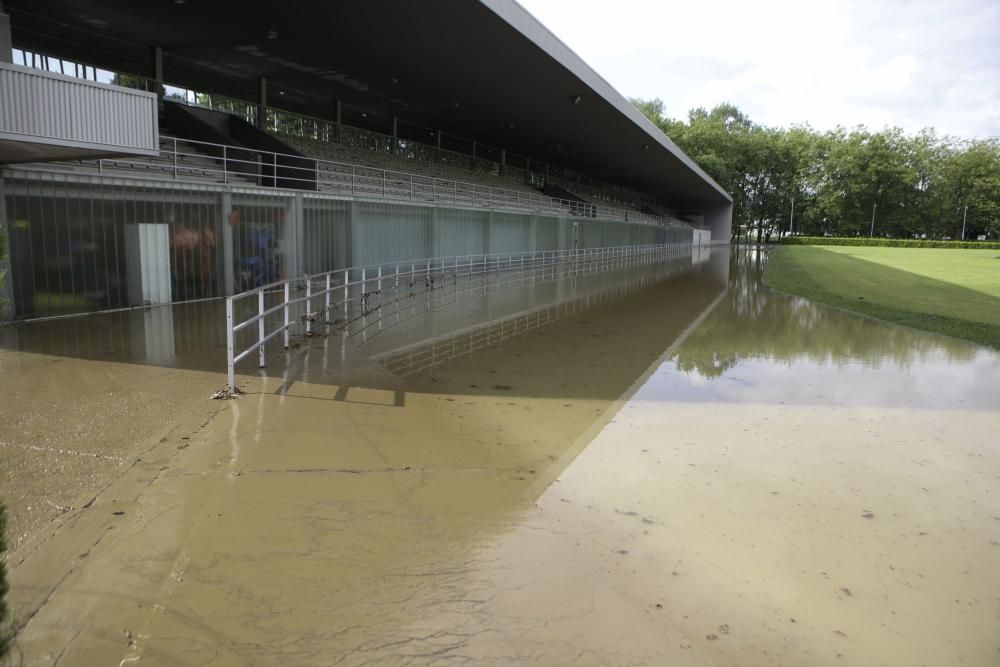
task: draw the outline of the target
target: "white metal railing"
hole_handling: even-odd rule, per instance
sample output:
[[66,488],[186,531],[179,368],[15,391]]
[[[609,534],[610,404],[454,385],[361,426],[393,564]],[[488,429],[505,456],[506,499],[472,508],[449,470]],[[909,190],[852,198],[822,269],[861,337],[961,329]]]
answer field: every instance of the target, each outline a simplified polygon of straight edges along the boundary
[[[577,275],[601,270],[630,261],[645,261],[667,256],[672,252],[690,248],[692,244],[651,244],[646,245],[499,254],[470,255],[417,260],[335,270],[270,283],[226,298],[227,385],[230,392],[235,392],[235,366],[256,352],[260,369],[266,367],[266,345],[280,336],[285,350],[290,347],[292,326],[303,326],[305,336],[312,335],[314,324],[339,327],[345,337],[359,337],[366,342],[370,328],[396,325],[449,302],[540,279],[552,279],[565,274]],[[237,344],[237,335],[243,332],[250,334],[249,342]],[[417,304],[416,297],[421,294],[426,297]]]
[[545,195],[396,170],[184,139],[162,137],[160,154],[155,157],[124,157],[77,162],[73,166],[96,169],[101,175],[116,169],[179,180],[208,180],[225,184],[245,184],[271,188],[315,191],[347,196],[456,206],[492,210],[579,216],[587,218],[688,229],[695,225],[679,220],[578,201],[553,198]]

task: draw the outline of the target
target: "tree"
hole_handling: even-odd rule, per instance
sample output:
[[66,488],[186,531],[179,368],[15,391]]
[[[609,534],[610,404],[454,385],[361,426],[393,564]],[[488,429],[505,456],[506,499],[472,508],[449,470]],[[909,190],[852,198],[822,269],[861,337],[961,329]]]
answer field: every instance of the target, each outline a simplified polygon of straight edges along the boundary
[[806,125],[788,129],[760,126],[733,104],[725,103],[710,109],[692,108],[685,121],[668,118],[663,100],[632,99],[633,104],[733,196],[733,239],[765,242],[788,231],[794,199],[795,232],[821,235],[956,238],[961,235],[962,218],[968,206],[967,238],[1000,236],[1000,140],[961,141],[937,135],[931,128],[910,136],[896,127],[874,132],[861,125],[850,130],[840,127],[821,133]]
[[[1000,140],[993,139],[966,142],[958,149],[952,150],[942,169],[942,188],[945,202],[941,213],[948,216],[947,234],[957,239],[961,233],[961,222],[964,214],[967,219],[966,238],[974,238],[979,235],[995,238],[1000,235]],[[965,209],[966,204],[968,208],[967,215]]]

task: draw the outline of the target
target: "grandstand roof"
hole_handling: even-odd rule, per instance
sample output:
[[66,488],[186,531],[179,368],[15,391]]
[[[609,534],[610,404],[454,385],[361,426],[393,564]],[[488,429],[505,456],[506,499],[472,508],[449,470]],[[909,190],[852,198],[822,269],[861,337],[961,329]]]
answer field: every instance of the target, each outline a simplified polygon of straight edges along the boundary
[[486,143],[644,191],[682,205],[719,204],[730,200],[730,196],[589,66],[517,3],[507,0],[454,1],[450,0],[346,0],[279,5],[231,0],[77,0],[6,0],[15,46],[118,71],[150,75],[152,45],[164,50],[164,81],[253,101],[258,77],[266,77],[271,106],[331,118],[336,100]]

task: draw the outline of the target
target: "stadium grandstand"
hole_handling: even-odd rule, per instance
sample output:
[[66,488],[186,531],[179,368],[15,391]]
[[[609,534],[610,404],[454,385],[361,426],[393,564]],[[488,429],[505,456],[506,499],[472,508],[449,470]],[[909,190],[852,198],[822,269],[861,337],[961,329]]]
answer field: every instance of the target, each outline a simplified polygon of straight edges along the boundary
[[228,0],[79,0],[4,0],[0,6],[0,219],[8,240],[4,319],[25,319],[218,297],[283,278],[381,262],[473,254],[609,247],[641,244],[729,242],[732,198],[593,70],[520,6],[510,0],[347,1],[299,4],[283,10]]

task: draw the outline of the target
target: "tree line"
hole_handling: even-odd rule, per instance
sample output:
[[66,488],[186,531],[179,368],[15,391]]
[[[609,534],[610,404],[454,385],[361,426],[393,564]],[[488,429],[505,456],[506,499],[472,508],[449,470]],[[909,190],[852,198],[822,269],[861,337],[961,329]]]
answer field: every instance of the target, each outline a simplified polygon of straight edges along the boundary
[[767,241],[787,233],[827,236],[867,236],[901,238],[956,239],[965,239],[1000,238],[1000,138],[965,140],[937,134],[932,128],[910,135],[895,127],[874,131],[864,126],[821,132],[806,125],[786,129],[758,125],[732,104],[690,110],[686,121],[666,117],[662,100],[632,99],[632,103],[734,197],[733,240]]

